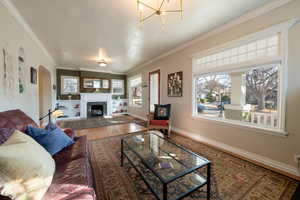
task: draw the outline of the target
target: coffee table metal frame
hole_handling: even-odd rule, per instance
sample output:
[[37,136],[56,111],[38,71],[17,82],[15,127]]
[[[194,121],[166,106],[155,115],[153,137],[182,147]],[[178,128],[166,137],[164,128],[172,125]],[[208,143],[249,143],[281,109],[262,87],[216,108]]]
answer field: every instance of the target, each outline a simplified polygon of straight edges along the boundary
[[[165,179],[164,179],[154,170],[145,162],[141,155],[132,148],[127,144],[128,148],[139,158],[144,165],[148,169],[162,182],[163,186],[163,196],[162,200],[168,200],[168,196],[167,185],[172,182],[197,170],[206,166],[207,168],[207,173],[206,182],[191,189],[182,195],[178,196],[175,200],[178,200],[183,198],[189,195],[205,185],[207,185],[207,199],[209,200],[211,195],[211,163],[210,161],[187,149],[173,142],[168,139],[164,138],[157,134],[145,132],[140,134],[153,134],[170,143],[174,145],[182,150],[202,159],[206,159],[207,163],[192,168],[184,172],[177,175],[166,181]],[[124,152],[124,142],[126,143],[125,139],[129,137],[134,137],[132,136],[128,136],[122,139],[121,140],[121,166],[123,166],[124,160],[124,156],[126,157],[129,162],[133,167],[139,174],[145,183],[158,200],[160,200],[159,195],[153,190],[151,186],[144,177],[143,175],[137,168],[131,159]]]

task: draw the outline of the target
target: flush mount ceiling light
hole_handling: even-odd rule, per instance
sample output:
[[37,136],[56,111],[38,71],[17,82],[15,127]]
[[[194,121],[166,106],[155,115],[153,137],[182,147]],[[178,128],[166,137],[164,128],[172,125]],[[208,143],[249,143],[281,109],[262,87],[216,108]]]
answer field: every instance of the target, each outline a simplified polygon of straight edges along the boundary
[[142,23],[154,16],[159,16],[160,18],[161,24],[164,25],[165,23],[165,18],[163,17],[169,13],[179,13],[181,17],[182,20],[183,16],[183,0],[156,0],[158,1],[152,0],[137,0],[137,7],[139,18],[139,22]]
[[108,61],[108,59],[105,52],[103,48],[99,48],[99,53],[97,61],[97,64],[101,67],[106,67],[108,63],[107,59]]
[[97,61],[97,62],[100,67],[106,67],[107,66],[107,62],[104,60],[101,60]]

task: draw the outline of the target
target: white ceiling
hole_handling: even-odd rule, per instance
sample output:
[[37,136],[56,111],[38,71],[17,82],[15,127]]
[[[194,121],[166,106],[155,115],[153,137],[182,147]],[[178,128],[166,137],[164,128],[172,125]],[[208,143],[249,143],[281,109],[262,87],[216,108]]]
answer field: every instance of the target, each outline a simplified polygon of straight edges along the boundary
[[274,0],[184,0],[184,17],[181,21],[178,14],[172,14],[167,16],[167,24],[164,31],[161,29],[159,18],[155,17],[146,22],[142,27],[138,24],[136,9],[136,0],[11,0],[15,6],[55,60],[59,67],[72,68],[99,69],[95,61],[99,48],[104,48],[112,61],[105,70],[121,73],[125,72],[154,58],[169,50],[194,38],[243,14],[247,12]]

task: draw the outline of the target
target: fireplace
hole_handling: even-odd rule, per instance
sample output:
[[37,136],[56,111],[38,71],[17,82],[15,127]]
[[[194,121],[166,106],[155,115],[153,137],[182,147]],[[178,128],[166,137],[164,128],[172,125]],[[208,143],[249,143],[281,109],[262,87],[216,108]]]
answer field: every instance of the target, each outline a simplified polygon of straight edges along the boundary
[[87,105],[87,116],[88,118],[92,117],[96,117],[105,116],[107,115],[107,102],[88,102]]

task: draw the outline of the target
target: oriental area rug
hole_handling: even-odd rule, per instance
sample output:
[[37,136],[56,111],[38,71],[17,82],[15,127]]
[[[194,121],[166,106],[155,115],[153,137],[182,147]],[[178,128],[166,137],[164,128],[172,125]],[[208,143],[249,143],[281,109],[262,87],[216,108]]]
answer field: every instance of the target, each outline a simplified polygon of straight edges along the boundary
[[[187,148],[208,159],[212,162],[212,200],[290,200],[292,197],[299,183],[292,179],[238,158],[232,156],[228,154],[203,144],[181,136],[173,134],[171,140]],[[126,159],[122,168],[120,165],[120,145],[122,136],[116,136],[89,142],[89,149],[91,156],[91,160],[95,181],[95,185],[98,199],[105,200],[154,200],[156,199],[143,181],[140,176]],[[184,198],[184,200],[206,200],[206,186]]]

